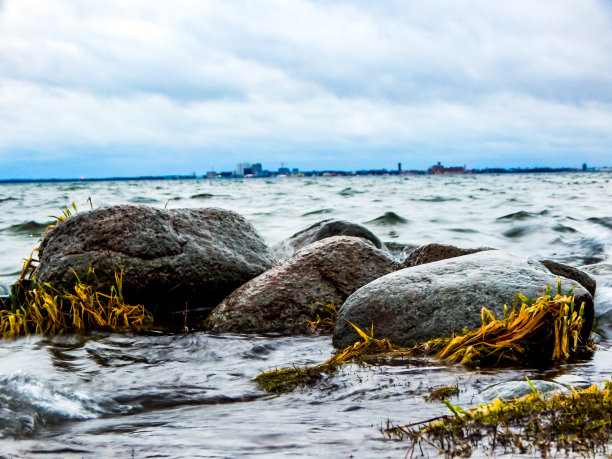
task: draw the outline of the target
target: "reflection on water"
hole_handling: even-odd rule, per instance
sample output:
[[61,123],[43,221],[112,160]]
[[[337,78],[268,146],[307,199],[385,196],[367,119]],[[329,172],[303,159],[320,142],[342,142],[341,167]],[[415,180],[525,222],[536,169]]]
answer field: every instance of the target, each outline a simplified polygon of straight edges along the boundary
[[[69,336],[47,339],[36,337],[0,342],[0,451],[10,457],[161,457],[236,457],[244,455],[346,457],[405,457],[408,444],[384,439],[377,429],[388,421],[405,424],[448,413],[443,403],[425,401],[431,387],[458,384],[460,391],[451,403],[465,407],[484,402],[491,393],[517,385],[527,377],[546,386],[582,386],[611,379],[612,351],[605,336],[592,360],[545,369],[513,369],[473,371],[432,361],[402,365],[370,366],[349,365],[313,386],[280,396],[265,394],[251,381],[259,372],[278,367],[323,362],[332,352],[330,337],[281,337],[210,335],[204,333],[125,335],[94,333],[87,336]],[[270,245],[324,218],[341,218],[361,222],[382,239],[394,238],[397,253],[428,242],[449,243],[465,247],[492,246],[523,255],[556,260],[580,266],[599,281],[595,305],[601,317],[599,327],[604,332],[612,330],[611,197],[608,174],[556,174],[490,176],[349,177],[270,180],[236,180],[0,185],[0,293],[18,277],[22,258],[28,257],[46,223],[74,201],[83,210],[89,197],[95,207],[136,202],[167,208],[213,206],[235,210],[250,220]]]

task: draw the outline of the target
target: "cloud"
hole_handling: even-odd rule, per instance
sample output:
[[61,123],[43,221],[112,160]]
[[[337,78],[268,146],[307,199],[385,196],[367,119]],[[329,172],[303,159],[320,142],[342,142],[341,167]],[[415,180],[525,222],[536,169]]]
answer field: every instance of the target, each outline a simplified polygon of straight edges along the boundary
[[125,156],[127,150],[135,163],[144,157],[172,155],[185,164],[222,152],[229,166],[251,155],[265,162],[284,157],[285,161],[338,164],[348,168],[368,167],[382,158],[371,154],[379,148],[392,158],[404,158],[405,167],[436,155],[463,162],[467,157],[485,166],[509,155],[542,161],[604,161],[612,143],[609,127],[612,122],[612,10],[606,1],[567,0],[561,8],[557,2],[494,2],[476,0],[467,4],[444,0],[425,2],[370,2],[283,0],[268,2],[179,1],[172,5],[160,0],[70,2],[63,0],[7,0],[0,12],[0,144],[0,162],[9,160],[20,150],[41,161],[51,156],[75,163]]

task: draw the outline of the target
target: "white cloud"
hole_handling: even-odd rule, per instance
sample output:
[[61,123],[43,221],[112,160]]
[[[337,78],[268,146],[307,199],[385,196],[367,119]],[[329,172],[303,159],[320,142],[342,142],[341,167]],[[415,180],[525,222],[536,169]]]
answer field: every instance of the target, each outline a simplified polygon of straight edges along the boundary
[[365,160],[374,148],[400,152],[422,149],[431,154],[456,152],[461,163],[468,155],[484,167],[497,156],[529,152],[543,162],[576,152],[572,164],[587,158],[591,163],[605,160],[612,143],[609,127],[612,123],[612,9],[606,1],[580,0],[529,2],[452,1],[408,2],[345,2],[290,0],[267,2],[181,1],[128,1],[6,0],[0,9],[0,162],[8,162],[18,150],[43,158],[75,155],[72,161],[95,161],[101,150],[106,158],[124,155],[174,154],[187,163],[194,151],[223,152],[231,164],[247,151],[254,152],[264,161],[282,154],[297,162],[309,151],[314,166],[319,151],[348,168],[361,167],[348,163],[349,152],[369,167],[381,157]]

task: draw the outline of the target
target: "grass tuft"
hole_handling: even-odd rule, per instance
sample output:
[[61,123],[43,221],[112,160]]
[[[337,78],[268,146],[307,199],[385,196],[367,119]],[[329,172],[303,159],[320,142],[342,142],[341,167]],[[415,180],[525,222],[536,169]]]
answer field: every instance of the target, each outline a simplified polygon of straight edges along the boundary
[[[441,350],[437,345],[435,357],[468,365],[515,364],[527,361],[532,362],[540,361],[563,362],[576,355],[587,343],[580,343],[580,335],[583,324],[584,302],[579,308],[575,308],[574,297],[557,293],[553,299],[547,287],[547,294],[532,303],[522,295],[517,295],[511,314],[506,311],[504,319],[496,319],[486,308],[482,308],[482,325],[479,329],[448,340]],[[520,307],[517,312],[517,307],[520,302]]]
[[307,324],[312,331],[319,332],[329,332],[333,331],[338,313],[335,305],[333,302],[328,304],[319,303],[315,303],[312,314],[313,320],[307,320]]
[[[130,305],[125,303],[122,293],[122,272],[115,275],[115,284],[108,293],[96,292],[91,285],[81,281],[75,272],[76,282],[72,291],[58,291],[48,284],[38,284],[30,281],[22,280],[15,285],[13,298],[17,299],[9,309],[0,310],[0,333],[3,338],[7,338],[35,334],[51,336],[69,332],[82,332],[92,329],[104,329],[112,331],[142,330],[152,325],[152,315],[141,305]],[[92,278],[96,276],[91,269],[88,278]]]

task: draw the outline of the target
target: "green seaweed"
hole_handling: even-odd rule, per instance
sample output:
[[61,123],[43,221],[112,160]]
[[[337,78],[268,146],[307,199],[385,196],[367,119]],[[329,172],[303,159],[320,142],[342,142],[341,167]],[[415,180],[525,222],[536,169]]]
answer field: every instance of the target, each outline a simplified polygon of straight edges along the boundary
[[596,386],[566,394],[555,394],[547,398],[532,387],[532,393],[520,398],[505,401],[500,399],[466,410],[453,406],[445,399],[446,404],[452,414],[403,426],[387,424],[381,431],[386,437],[412,441],[411,454],[417,445],[435,447],[439,453],[449,457],[470,455],[474,448],[489,450],[491,455],[500,450],[506,453],[525,453],[537,451],[545,458],[555,451],[589,456],[606,453],[612,432],[612,392],[610,382],[600,389]]

